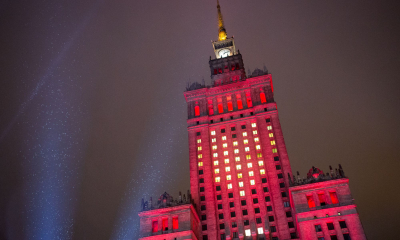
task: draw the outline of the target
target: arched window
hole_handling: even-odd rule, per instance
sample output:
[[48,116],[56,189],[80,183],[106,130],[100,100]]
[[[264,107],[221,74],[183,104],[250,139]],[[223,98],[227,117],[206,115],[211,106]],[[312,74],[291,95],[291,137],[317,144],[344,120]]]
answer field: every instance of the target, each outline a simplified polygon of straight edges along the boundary
[[242,109],[243,109],[243,103],[242,105],[241,95],[239,94],[236,95],[237,101],[237,105],[239,110]]
[[266,103],[267,101],[266,102],[266,97],[264,92],[262,92],[261,91],[260,96],[261,103]]
[[309,208],[315,208],[315,203],[313,197],[314,196],[307,196],[307,201]]
[[200,116],[200,110],[199,106],[195,106],[195,116]]
[[252,102],[251,98],[250,93],[246,93],[247,103],[247,105],[249,108],[252,107]]

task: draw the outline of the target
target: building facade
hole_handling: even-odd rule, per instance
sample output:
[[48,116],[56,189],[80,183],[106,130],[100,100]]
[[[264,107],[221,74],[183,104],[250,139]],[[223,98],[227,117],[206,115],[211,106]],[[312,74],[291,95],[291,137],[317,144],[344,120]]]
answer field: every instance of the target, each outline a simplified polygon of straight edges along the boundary
[[[193,227],[194,235],[203,240],[248,239],[260,240],[313,239],[350,239],[365,239],[360,221],[356,212],[354,203],[347,202],[350,192],[347,179],[343,178],[317,183],[313,176],[304,180],[293,178],[292,172],[287,153],[274,96],[272,77],[266,69],[262,70],[257,69],[250,75],[246,75],[242,56],[236,48],[233,37],[227,37],[219,4],[217,4],[219,29],[218,40],[212,43],[216,58],[210,57],[209,63],[212,82],[211,86],[195,83],[188,86],[184,94],[187,103],[190,176],[190,199],[199,220],[199,228]],[[309,196],[325,191],[325,195],[331,197],[330,193],[334,188],[338,203],[329,202],[329,208],[310,208],[305,204]],[[145,212],[152,212],[151,208],[144,208],[141,217],[147,216],[143,229],[154,229],[150,235],[157,237],[152,239],[174,239],[164,237],[164,233],[151,227],[156,218]],[[321,224],[321,231],[316,231],[316,226]],[[342,221],[346,221],[346,228],[342,228]],[[169,207],[171,215],[174,215],[174,209]],[[334,224],[334,233],[332,232],[330,223]],[[322,180],[318,174],[315,179]],[[342,214],[337,218],[338,211]]]

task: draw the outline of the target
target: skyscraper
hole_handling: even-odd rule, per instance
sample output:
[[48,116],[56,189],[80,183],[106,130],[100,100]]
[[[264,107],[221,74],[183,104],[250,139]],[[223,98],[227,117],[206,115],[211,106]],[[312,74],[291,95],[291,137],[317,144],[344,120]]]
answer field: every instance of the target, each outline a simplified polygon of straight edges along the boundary
[[[236,46],[233,37],[228,37],[224,24],[219,3],[218,4],[218,40],[211,43],[216,57],[210,57],[211,86],[195,83],[188,86],[184,95],[187,103],[190,174],[190,193],[187,200],[180,198],[174,202],[166,193],[159,198],[157,205],[142,202],[141,231],[142,239],[189,239],[182,236],[206,240],[245,239],[305,239],[351,239],[366,239],[342,168],[326,174],[313,166],[306,179],[294,178],[288,157],[274,97],[272,77],[265,68],[246,75],[242,56]],[[180,220],[185,224],[183,228],[178,228]]]

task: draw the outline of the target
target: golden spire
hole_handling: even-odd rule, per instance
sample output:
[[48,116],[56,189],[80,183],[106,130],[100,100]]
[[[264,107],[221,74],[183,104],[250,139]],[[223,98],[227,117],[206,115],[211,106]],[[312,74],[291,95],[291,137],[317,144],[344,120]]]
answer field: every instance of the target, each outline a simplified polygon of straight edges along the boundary
[[217,0],[218,17],[219,36],[218,39],[220,41],[222,41],[226,39],[227,38],[227,34],[225,28],[224,29],[224,24],[221,11],[220,9],[219,0]]

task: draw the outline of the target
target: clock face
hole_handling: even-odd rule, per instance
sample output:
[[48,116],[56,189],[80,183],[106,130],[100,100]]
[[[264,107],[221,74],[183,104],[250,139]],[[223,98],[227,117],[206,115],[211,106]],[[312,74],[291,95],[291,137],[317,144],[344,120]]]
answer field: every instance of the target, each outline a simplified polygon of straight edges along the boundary
[[222,58],[226,57],[230,55],[230,50],[228,49],[223,49],[218,52],[220,58]]

